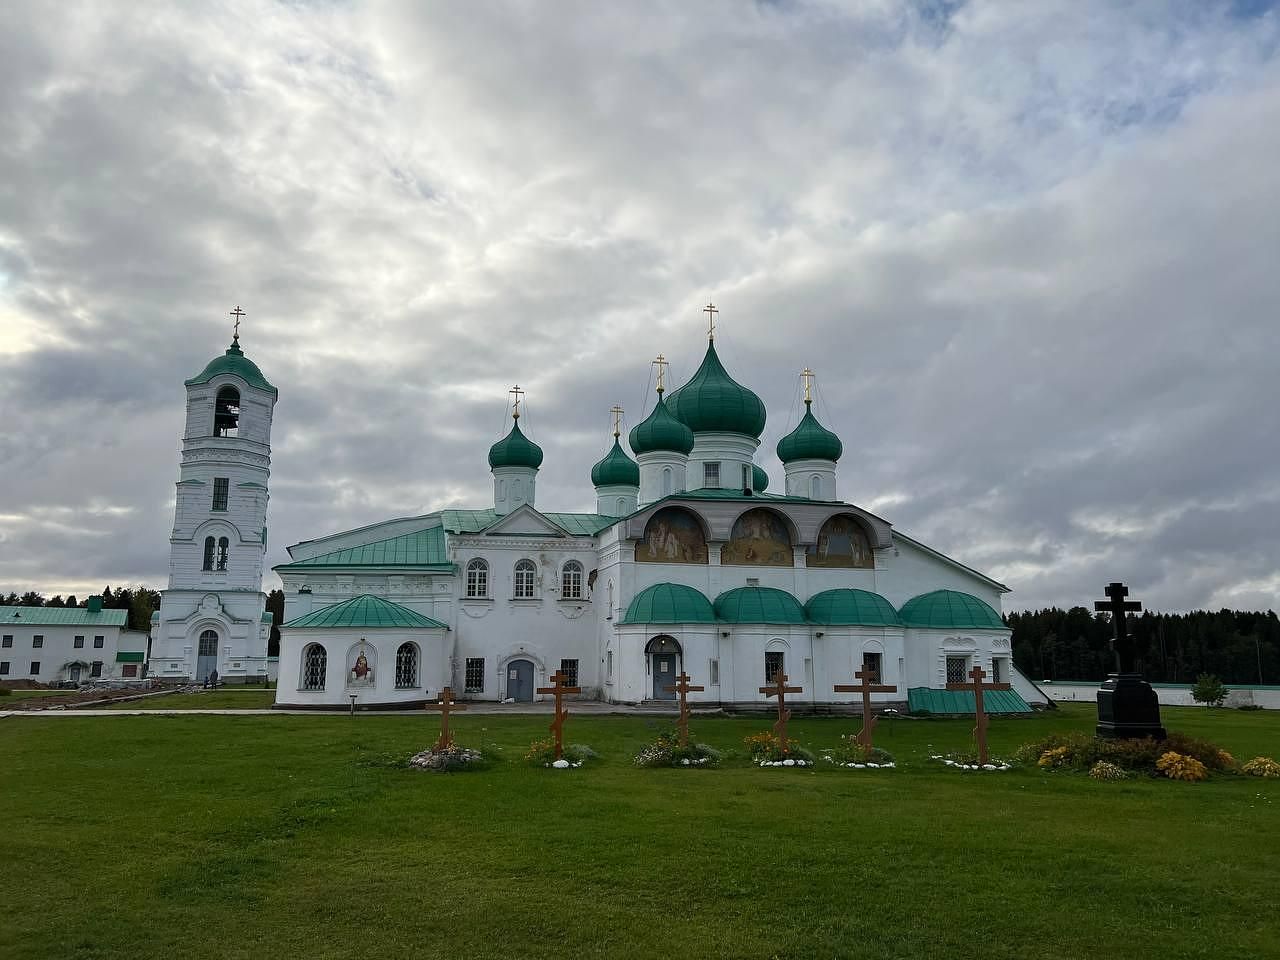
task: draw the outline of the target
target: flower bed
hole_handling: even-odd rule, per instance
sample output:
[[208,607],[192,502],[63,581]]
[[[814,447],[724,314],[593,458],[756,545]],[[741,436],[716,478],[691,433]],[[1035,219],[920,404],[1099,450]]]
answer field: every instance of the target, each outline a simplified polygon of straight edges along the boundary
[[589,760],[597,758],[598,754],[588,746],[577,744],[564,745],[562,758],[555,758],[555,745],[552,739],[533,741],[524,758],[525,762],[533,766],[555,769],[577,769]]
[[1246,775],[1268,778],[1280,778],[1280,763],[1270,758],[1259,756],[1245,763],[1241,769]]
[[675,731],[664,731],[652,743],[645,745],[635,757],[633,762],[639,767],[684,767],[689,768],[717,766],[721,760],[721,754],[713,748],[705,744],[689,743],[682,747]]
[[[1210,742],[1175,733],[1160,742],[1152,738],[1134,739],[1102,739],[1084,733],[1054,734],[1024,745],[1015,753],[1015,762],[1055,771],[1093,772],[1101,762],[1125,772],[1192,782],[1207,778],[1212,773],[1234,773],[1242,769],[1233,756]],[[1112,775],[1097,779],[1118,779]]]
[[814,755],[793,740],[788,741],[787,748],[783,751],[780,739],[769,730],[743,738],[750,753],[752,762],[761,767],[808,767],[814,764]]
[[889,752],[879,748],[865,746],[857,740],[856,735],[841,736],[839,745],[835,749],[823,751],[824,759],[839,766],[856,769],[892,769],[896,767],[895,758]]
[[419,752],[408,759],[408,767],[435,772],[450,772],[474,769],[482,763],[484,759],[480,751],[453,744],[442,750],[432,748]]

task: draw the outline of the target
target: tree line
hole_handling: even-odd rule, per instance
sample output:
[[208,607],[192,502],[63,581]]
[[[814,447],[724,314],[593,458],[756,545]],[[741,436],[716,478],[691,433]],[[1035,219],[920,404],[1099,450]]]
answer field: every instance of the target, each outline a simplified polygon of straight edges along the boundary
[[[1194,683],[1201,674],[1213,674],[1228,684],[1280,684],[1280,620],[1275,612],[1222,610],[1173,614],[1148,612],[1128,618],[1128,631],[1137,669],[1151,682]],[[1031,679],[1100,681],[1116,670],[1110,615],[1081,607],[1055,608],[1006,614],[1003,618],[1012,631],[1013,658],[1016,666]]]

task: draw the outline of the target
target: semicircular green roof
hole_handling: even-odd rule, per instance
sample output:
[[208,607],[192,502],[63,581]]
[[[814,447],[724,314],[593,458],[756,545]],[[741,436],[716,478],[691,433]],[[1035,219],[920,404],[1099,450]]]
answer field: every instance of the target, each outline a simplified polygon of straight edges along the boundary
[[613,446],[605,456],[591,468],[591,482],[595,487],[615,485],[639,486],[640,481],[639,466],[622,449],[615,435]]
[[755,493],[763,492],[767,489],[769,481],[767,473],[759,466],[752,464],[752,488]]
[[286,628],[406,628],[449,629],[446,624],[405,607],[372,595],[361,595],[348,600],[320,608],[281,625]]
[[966,593],[944,589],[922,594],[907,601],[899,611],[900,618],[907,626],[920,627],[983,629],[1007,629],[998,612],[983,600]]
[[656,623],[666,624],[689,623],[714,623],[716,618],[711,602],[699,591],[691,587],[679,584],[665,582],[650,586],[636,594],[630,603],[621,624]]
[[826,625],[901,626],[901,620],[891,604],[883,596],[867,590],[847,588],[839,588],[820,592],[809,599],[805,606],[806,617],[811,623]]
[[537,469],[543,461],[543,451],[537,444],[527,438],[520,429],[518,419],[514,419],[510,433],[490,447],[488,458],[491,469],[506,466],[523,466]]
[[670,394],[667,401],[674,416],[695,432],[723,432],[744,434],[758,439],[765,427],[766,413],[763,403],[754,392],[733,380],[722,365],[711,341],[701,366],[688,382]]
[[629,435],[629,440],[632,451],[637,455],[654,451],[669,451],[688,455],[694,447],[694,436],[690,428],[674,417],[667,403],[659,394],[659,399],[654,409],[646,419],[632,429]]
[[727,591],[718,596],[714,604],[715,613],[720,620],[731,623],[801,624],[806,622],[804,611],[799,601],[791,594],[776,588],[746,586]]
[[776,450],[779,458],[784,464],[807,459],[838,461],[842,453],[842,443],[837,435],[823,427],[812,414],[810,401],[805,401],[805,413],[797,427],[778,442]]
[[189,386],[210,382],[214,377],[224,374],[236,376],[251,386],[268,391],[274,396],[278,396],[278,390],[267,381],[256,364],[244,356],[237,337],[223,355],[216,357],[208,363],[198,375],[185,381],[185,385]]

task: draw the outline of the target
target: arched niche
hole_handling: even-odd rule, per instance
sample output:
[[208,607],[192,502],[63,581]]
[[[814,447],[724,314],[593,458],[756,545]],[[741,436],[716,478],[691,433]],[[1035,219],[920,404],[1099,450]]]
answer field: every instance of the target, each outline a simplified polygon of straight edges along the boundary
[[698,517],[690,511],[677,507],[667,507],[655,512],[646,525],[643,537],[636,547],[635,558],[637,562],[703,564],[708,564],[708,549],[705,533]]
[[375,683],[377,664],[377,649],[363,638],[351,646],[347,655],[347,687],[373,687]]
[[807,567],[830,568],[853,568],[874,569],[874,555],[869,536],[863,524],[851,514],[838,514],[831,517],[821,526],[816,542],[808,547],[806,553],[806,563]]
[[733,525],[729,541],[722,549],[721,563],[729,565],[794,566],[794,557],[791,535],[787,521],[774,511],[763,508],[753,508],[740,515]]

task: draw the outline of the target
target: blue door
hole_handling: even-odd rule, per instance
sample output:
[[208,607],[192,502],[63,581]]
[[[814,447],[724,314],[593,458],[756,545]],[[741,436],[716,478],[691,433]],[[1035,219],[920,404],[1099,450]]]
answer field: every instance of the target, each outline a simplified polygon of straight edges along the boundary
[[209,676],[217,668],[217,656],[218,634],[212,630],[204,630],[199,637],[197,667],[195,680],[200,683],[206,682]]
[[653,683],[653,698],[659,700],[673,700],[677,697],[675,691],[666,689],[676,683],[676,654],[670,653],[653,655],[652,669]]
[[512,660],[507,667],[507,674],[506,697],[519,702],[532,702],[534,695],[534,668],[532,662],[525,660]]

